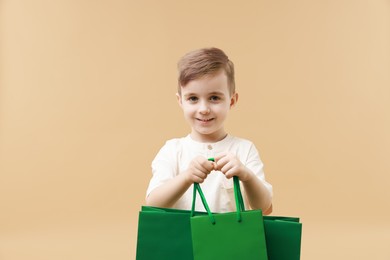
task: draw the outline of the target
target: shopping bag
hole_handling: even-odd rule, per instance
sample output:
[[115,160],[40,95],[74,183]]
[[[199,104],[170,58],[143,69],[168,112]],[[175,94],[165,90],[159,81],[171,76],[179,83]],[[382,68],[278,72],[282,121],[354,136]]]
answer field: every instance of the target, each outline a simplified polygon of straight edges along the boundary
[[[193,260],[193,254],[190,221],[191,211],[163,208],[143,206],[139,214],[138,225],[138,231],[136,255],[136,260],[172,260],[176,259],[185,260]],[[203,214],[198,212],[195,214]]]
[[266,239],[267,251],[269,260],[300,260],[301,244],[301,239],[302,225],[299,221],[299,218],[290,217],[272,216],[264,216],[264,223]]
[[[241,207],[239,202],[241,194],[239,181],[236,175],[233,179],[236,204],[236,212],[222,213],[215,214],[211,213],[206,200],[199,184],[195,183],[194,188],[192,211],[190,220],[193,246],[193,252],[194,260],[214,260],[218,259],[231,260],[267,260],[267,255],[264,230],[263,218],[261,210],[252,210],[246,211]],[[196,193],[198,192],[208,215],[197,215],[194,208]]]
[[[275,216],[263,216],[267,250],[268,260],[299,260],[300,258],[302,225],[297,217]],[[238,203],[243,211],[245,209],[243,197],[241,192],[238,192]]]

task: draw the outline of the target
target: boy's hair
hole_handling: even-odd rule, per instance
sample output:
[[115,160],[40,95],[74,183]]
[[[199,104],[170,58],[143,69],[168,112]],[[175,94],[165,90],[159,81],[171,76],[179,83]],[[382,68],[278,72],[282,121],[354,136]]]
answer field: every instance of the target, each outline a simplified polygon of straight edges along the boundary
[[198,79],[208,75],[212,75],[217,73],[222,70],[224,71],[227,77],[228,81],[228,85],[230,94],[235,94],[234,64],[229,59],[227,55],[221,50],[213,47],[214,48],[205,48],[192,51],[188,53],[181,58],[178,63],[178,70],[179,74],[178,81],[178,93],[181,94],[181,88],[188,84],[190,81]]

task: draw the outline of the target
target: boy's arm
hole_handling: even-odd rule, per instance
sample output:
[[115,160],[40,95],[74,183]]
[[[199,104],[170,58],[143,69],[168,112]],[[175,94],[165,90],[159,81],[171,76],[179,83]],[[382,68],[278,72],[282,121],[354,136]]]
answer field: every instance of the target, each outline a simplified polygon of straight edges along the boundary
[[229,179],[236,175],[240,179],[244,186],[251,209],[261,209],[265,215],[272,213],[272,195],[270,191],[266,186],[249,168],[242,164],[240,160],[234,154],[230,153],[223,153],[216,156],[216,165],[217,169],[221,171]]
[[188,189],[192,185],[187,180],[184,174],[179,174],[174,178],[156,188],[147,196],[146,201],[146,205],[151,206],[162,207],[169,208],[173,206],[177,201]]
[[246,168],[245,171],[248,171],[248,176],[246,180],[241,179],[245,189],[250,206],[253,209],[262,209],[264,215],[268,215],[272,213],[272,197],[270,192],[263,182],[252,173],[249,169],[244,166]]

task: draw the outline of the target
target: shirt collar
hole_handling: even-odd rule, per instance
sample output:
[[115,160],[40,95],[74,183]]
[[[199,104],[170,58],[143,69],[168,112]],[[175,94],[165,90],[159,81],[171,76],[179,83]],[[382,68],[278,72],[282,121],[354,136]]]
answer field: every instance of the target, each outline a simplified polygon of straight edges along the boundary
[[209,150],[214,152],[214,153],[218,152],[222,152],[226,149],[227,145],[231,141],[233,137],[232,136],[228,134],[225,138],[217,142],[201,142],[193,140],[189,133],[185,138],[186,142],[187,142],[193,147],[196,149],[203,150]]

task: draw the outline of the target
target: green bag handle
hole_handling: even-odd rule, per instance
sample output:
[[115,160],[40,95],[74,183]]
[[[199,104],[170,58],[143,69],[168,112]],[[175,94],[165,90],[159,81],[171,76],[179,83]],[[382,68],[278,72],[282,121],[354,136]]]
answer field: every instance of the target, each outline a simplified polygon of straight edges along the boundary
[[235,190],[235,195],[237,192],[238,202],[238,204],[236,200],[236,205],[239,205],[241,210],[241,211],[245,211],[245,207],[244,202],[242,195],[240,186],[238,177],[234,176],[233,179],[236,189]]
[[[234,192],[236,205],[237,219],[238,222],[241,222],[242,218],[241,217],[241,212],[245,210],[245,208],[240,186],[239,180],[237,176],[233,176]],[[198,192],[202,201],[202,203],[206,210],[210,219],[211,223],[214,225],[216,222],[214,217],[209,207],[203,192],[201,188],[199,183],[194,183],[193,196],[192,207],[191,212],[191,216],[195,216],[195,209],[196,193]],[[214,158],[210,158],[207,160],[211,161],[214,161]]]
[[214,217],[210,210],[204,195],[199,183],[194,183],[193,195],[193,199],[191,213],[192,218],[195,214],[195,208],[196,194],[198,190],[198,192],[201,198],[203,204],[210,218],[212,224],[214,225],[216,222]]

